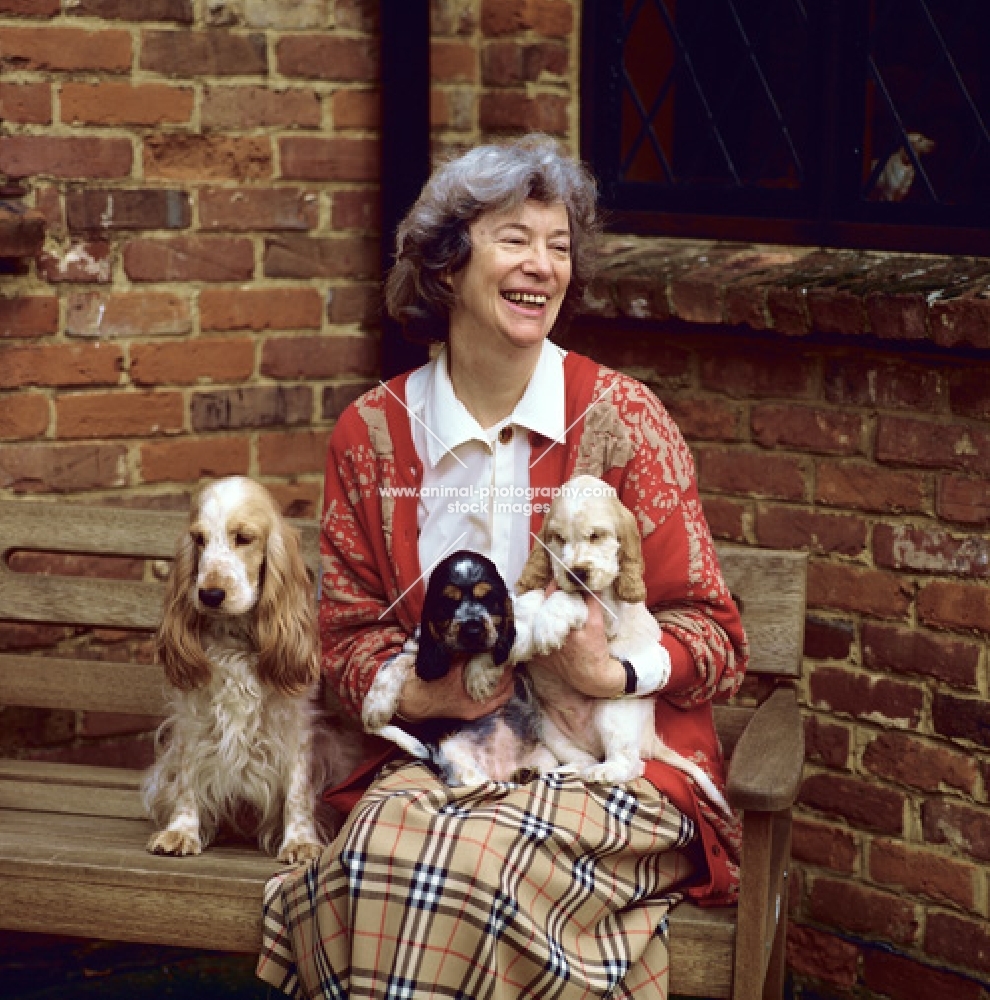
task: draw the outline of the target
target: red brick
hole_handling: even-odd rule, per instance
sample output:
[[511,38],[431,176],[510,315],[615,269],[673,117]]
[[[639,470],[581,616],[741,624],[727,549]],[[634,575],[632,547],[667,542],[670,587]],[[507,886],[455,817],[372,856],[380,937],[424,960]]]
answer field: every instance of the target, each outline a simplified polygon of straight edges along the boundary
[[108,179],[126,177],[131,173],[132,149],[130,140],[119,138],[58,137],[39,135],[20,135],[0,138],[0,169],[11,178],[49,176],[65,179]]
[[192,397],[190,411],[192,429],[197,432],[256,427],[284,426],[310,423],[312,419],[312,392],[309,386],[252,386],[239,389],[196,392]]
[[864,953],[863,982],[869,989],[893,1000],[931,1000],[937,998],[956,1000],[986,1000],[986,995],[977,981],[943,970],[929,967],[907,957],[879,949],[869,949]]
[[886,416],[881,416],[878,425],[876,444],[877,462],[966,471],[986,475],[990,474],[990,429],[964,424],[946,424]]
[[322,109],[319,95],[311,90],[294,89],[277,91],[257,86],[225,86],[207,88],[203,96],[201,119],[204,128],[230,129],[243,129],[273,127],[318,128],[322,120]]
[[292,476],[309,473],[323,473],[326,466],[329,433],[325,431],[310,430],[293,433],[261,433],[258,438],[258,471],[263,476]]
[[141,477],[144,483],[183,482],[195,483],[204,478],[215,478],[230,475],[244,475],[250,472],[250,442],[248,438],[225,436],[221,438],[212,437],[200,439],[175,439],[142,444],[140,451]]
[[825,505],[882,513],[927,513],[927,482],[924,474],[888,470],[863,462],[835,461],[822,460],[817,463],[816,488],[816,502]]
[[61,0],[0,0],[0,14],[19,16],[26,16],[38,18],[50,18],[60,14]]
[[984,748],[990,747],[990,702],[981,698],[965,698],[941,691],[936,691],[933,700],[932,713],[934,732],[955,740],[966,740]]
[[919,618],[931,627],[964,630],[976,630],[990,634],[990,590],[984,585],[972,585],[960,583],[947,583],[935,582],[924,586],[919,592],[917,606]]
[[193,0],[73,0],[72,7],[65,13],[80,16],[93,16],[111,20],[152,21],[171,21],[181,23],[191,23],[193,19]]
[[268,136],[246,136],[242,137],[185,135],[170,133],[166,135],[152,135],[144,143],[144,169],[146,178],[180,180],[199,182],[221,179],[239,181],[266,179],[272,176],[272,149]]
[[965,920],[950,913],[930,913],[927,923],[924,944],[925,951],[934,958],[943,959],[953,964],[982,973],[990,973],[990,928],[985,921]]
[[334,126],[338,129],[364,129],[379,128],[381,121],[381,93],[376,90],[364,90],[348,89],[335,92],[331,98],[331,110]]
[[866,307],[871,330],[874,334],[882,339],[892,339],[916,341],[929,339],[928,320],[928,306],[924,296],[919,294],[895,294],[887,291],[869,294],[866,298]]
[[673,315],[687,322],[698,323],[717,324],[721,322],[723,313],[722,294],[712,275],[708,274],[703,268],[696,267],[683,274],[673,276],[669,284],[669,299]]
[[857,945],[822,931],[790,923],[787,929],[786,960],[788,968],[797,976],[809,976],[832,984],[841,988],[850,988],[856,984],[859,949]]
[[349,324],[356,323],[368,325],[378,322],[381,315],[381,293],[378,285],[350,284],[330,288],[327,293],[328,320],[334,324]]
[[717,345],[713,351],[703,353],[701,363],[701,387],[709,391],[720,392],[735,398],[765,397],[810,398],[814,392],[815,368],[813,360],[805,356],[761,350],[758,355],[755,351],[731,352]]
[[182,191],[154,189],[77,189],[66,193],[66,212],[69,229],[78,230],[182,229],[190,226],[191,214],[188,194]]
[[549,37],[568,37],[573,29],[573,6],[566,0],[482,0],[480,23],[483,33],[490,36],[510,34],[525,30],[531,30]]
[[352,81],[369,82],[378,79],[378,61],[376,47],[368,40],[327,34],[311,33],[306,35],[284,36],[278,42],[276,48],[278,72],[287,77],[347,82]]
[[974,347],[983,350],[990,348],[990,306],[982,296],[963,295],[955,298],[935,302],[931,309],[930,321],[935,343],[942,347],[952,348],[960,346]]
[[855,638],[855,627],[852,622],[844,620],[822,619],[808,616],[805,622],[804,655],[816,659],[846,660],[850,656]]
[[334,192],[331,213],[331,225],[334,230],[359,230],[366,234],[377,233],[380,228],[380,199],[377,191],[357,188]]
[[45,296],[26,296],[14,298],[0,298],[0,338],[20,338],[37,337],[54,334],[58,331],[59,305],[57,298]]
[[[18,393],[0,397],[0,441],[8,441],[25,440],[42,436],[47,431],[49,423],[49,403],[47,398],[39,394],[31,393]],[[4,360],[0,354],[0,363]]]
[[680,397],[667,400],[666,407],[687,440],[727,441],[740,441],[741,410],[738,406],[714,398]]
[[322,238],[294,235],[271,237],[265,241],[264,274],[270,278],[371,278],[379,273],[380,248],[378,239],[349,236]]
[[863,297],[847,290],[830,287],[818,287],[809,289],[807,300],[813,329],[823,333],[836,333],[846,335],[860,335],[866,332],[866,312]]
[[108,284],[112,279],[111,245],[103,240],[81,241],[76,240],[69,243],[64,250],[60,248],[42,251],[35,260],[39,277],[51,284],[66,283],[87,283]]
[[858,555],[866,549],[867,523],[859,517],[822,513],[815,510],[762,504],[757,506],[756,537],[760,546],[782,549],[803,549],[822,554]]
[[379,343],[369,337],[349,336],[322,336],[318,337],[292,337],[270,338],[264,344],[260,365],[260,374],[282,381],[326,379],[344,375],[375,375],[379,369]]
[[980,808],[946,798],[930,798],[922,803],[922,821],[925,840],[930,843],[949,845],[956,854],[964,854],[980,862],[990,862],[990,812],[986,806]]
[[506,92],[482,92],[479,102],[479,121],[482,129],[506,130],[535,130],[557,135],[565,135],[569,128],[570,97],[554,94],[542,94],[533,97],[523,93]]
[[268,484],[269,490],[285,517],[312,519],[318,516],[321,508],[322,494],[322,481],[285,484],[274,482]]
[[474,87],[464,87],[448,87],[442,90],[433,89],[430,94],[430,125],[435,130],[443,130],[467,132],[476,128],[477,91]]
[[243,34],[219,30],[196,31],[181,29],[177,30],[147,30],[143,32],[140,65],[141,69],[173,77],[187,78],[210,77],[229,75],[254,75],[267,73],[267,52],[265,36],[260,33]]
[[805,288],[793,288],[771,285],[767,291],[767,308],[773,329],[786,336],[803,336],[811,333],[812,325],[807,303]]
[[337,181],[363,181],[376,179],[380,173],[378,141],[372,139],[332,138],[299,138],[282,138],[279,143],[282,177],[288,179]]
[[902,524],[876,524],[873,536],[873,552],[876,565],[897,570],[981,578],[990,576],[990,540],[978,535],[959,536],[940,529],[902,523]]
[[140,239],[128,241],[123,247],[123,261],[125,273],[133,281],[248,281],[254,274],[254,248],[251,240],[216,237],[200,237],[190,236],[161,239]]
[[143,125],[180,124],[189,122],[193,110],[194,94],[192,89],[153,84],[134,85],[129,83],[104,81],[97,83],[64,83],[60,92],[60,120],[66,124],[117,125]]
[[332,420],[338,418],[348,405],[370,389],[376,386],[376,382],[365,380],[351,382],[347,382],[325,387],[322,394],[321,407],[321,417],[325,420]]
[[741,543],[746,541],[745,525],[747,508],[746,504],[719,497],[705,496],[703,500],[704,513],[713,537],[720,539]]
[[180,432],[183,426],[183,401],[180,393],[118,392],[93,392],[82,394],[62,395],[55,400],[57,434],[63,439],[148,436]]
[[905,806],[908,800],[904,794],[850,777],[823,773],[811,775],[804,780],[799,797],[800,804],[828,815],[845,819],[856,828],[891,835],[901,836],[903,832]]
[[207,288],[202,291],[199,298],[201,326],[204,330],[320,329],[322,321],[323,304],[319,291],[312,288],[246,289],[224,290]]
[[45,217],[47,229],[47,235],[54,239],[62,239],[66,235],[65,222],[62,210],[62,199],[59,185],[51,184],[37,184],[35,188],[35,208]]
[[255,189],[251,188],[208,188],[201,191],[199,197],[199,209],[200,225],[205,229],[235,231],[281,230],[305,230],[316,228],[319,223],[319,201],[317,193],[298,188]]
[[829,455],[852,455],[862,452],[863,422],[860,414],[785,405],[763,405],[754,407],[751,413],[751,423],[754,440],[763,447],[773,448],[783,447]]
[[6,446],[0,450],[0,488],[9,489],[19,493],[68,492],[92,489],[119,488],[127,483],[126,447],[122,445],[71,445],[32,444]]
[[[208,12],[208,18],[221,25],[226,19],[235,20],[242,15],[244,23],[252,27],[271,29],[325,28],[327,24],[327,0],[251,0],[243,5],[226,0],[213,1]],[[335,12],[330,17],[338,23]]]
[[930,792],[938,792],[944,785],[970,794],[974,793],[978,777],[978,769],[975,761],[969,756],[946,747],[926,742],[915,735],[891,732],[883,732],[874,737],[866,746],[863,756],[863,765],[871,773],[881,778]]
[[59,344],[47,346],[0,348],[0,388],[22,388],[28,386],[75,387],[94,385],[114,385],[118,383],[123,363],[123,352],[119,347],[102,344],[76,346]]
[[939,476],[937,495],[937,511],[940,517],[946,520],[981,526],[990,526],[990,479],[970,479],[953,475]]
[[919,924],[913,904],[895,895],[866,888],[853,883],[821,877],[815,880],[809,898],[808,912],[813,919],[848,932],[876,937],[886,941],[904,945],[913,943],[918,936]]
[[8,71],[12,69],[57,72],[103,71],[108,72],[127,72],[131,66],[131,37],[127,31],[105,29],[97,31],[63,27],[23,27],[5,26],[3,34],[3,49],[0,55],[0,62]]
[[71,295],[68,300],[66,331],[68,335],[101,339],[139,336],[184,334],[190,332],[192,327],[188,300],[172,292],[121,292],[117,293],[88,293]]
[[455,40],[442,40],[432,39],[430,47],[430,73],[432,81],[442,83],[472,83],[478,80],[478,56],[476,44]]
[[522,44],[515,40],[493,42],[485,45],[482,51],[482,81],[488,86],[506,86],[528,82],[537,82],[547,78],[558,80],[566,77],[570,64],[570,54],[568,45],[554,42]]
[[849,831],[834,827],[798,819],[793,825],[792,838],[792,856],[795,860],[849,874],[854,873],[859,855],[859,847],[856,837]]
[[847,769],[852,742],[850,730],[847,726],[827,722],[817,716],[812,715],[804,717],[804,725],[807,760],[837,770]]
[[811,607],[860,612],[874,617],[900,619],[906,618],[911,603],[912,593],[911,584],[898,575],[884,571],[867,569],[852,565],[812,562],[808,576],[808,603]]
[[731,451],[712,448],[698,449],[699,482],[702,489],[783,500],[801,501],[807,498],[806,464],[801,459],[786,456],[768,455],[745,451]]
[[131,357],[130,376],[136,385],[191,385],[195,384],[240,382],[250,378],[254,369],[254,342],[248,338],[214,337],[163,343],[132,344],[130,349]]
[[864,665],[867,669],[932,677],[941,683],[963,688],[977,689],[982,643],[946,638],[914,628],[903,629],[872,622],[863,622],[861,639]]
[[944,398],[944,387],[940,373],[934,369],[885,361],[844,358],[827,361],[823,377],[824,398],[829,402],[842,406],[871,407],[929,412],[936,412],[941,408]]
[[[433,36],[471,34],[477,26],[477,16],[478,12],[474,3],[465,3],[461,0],[436,0],[431,6],[431,20],[432,32]],[[346,0],[349,5],[357,3],[360,7],[360,0]],[[376,9],[372,4],[371,9]]]
[[379,24],[378,9],[379,5],[365,0],[336,0],[334,7],[334,22],[337,27],[373,34],[378,33]]
[[848,668],[818,666],[814,668],[810,677],[810,696],[812,704],[833,714],[841,714],[872,721],[884,726],[915,728],[920,721],[924,705],[924,689],[920,686],[882,678],[872,678],[864,674],[854,673]]
[[9,123],[49,125],[52,121],[52,107],[51,86],[48,82],[12,83],[0,82],[0,118]]
[[990,419],[990,366],[973,364],[966,368],[951,372],[948,377],[950,406],[953,412],[962,416],[985,421]]

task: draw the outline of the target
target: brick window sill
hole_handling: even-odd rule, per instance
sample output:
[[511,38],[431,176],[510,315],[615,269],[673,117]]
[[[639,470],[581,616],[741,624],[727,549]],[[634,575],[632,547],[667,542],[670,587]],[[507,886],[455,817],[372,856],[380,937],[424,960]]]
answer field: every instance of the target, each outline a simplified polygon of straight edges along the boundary
[[648,237],[607,236],[604,244],[600,269],[588,295],[587,316],[652,321],[679,320],[686,323],[748,328],[794,338],[822,334],[952,350],[990,351],[990,258],[927,255],[808,247],[787,247]]

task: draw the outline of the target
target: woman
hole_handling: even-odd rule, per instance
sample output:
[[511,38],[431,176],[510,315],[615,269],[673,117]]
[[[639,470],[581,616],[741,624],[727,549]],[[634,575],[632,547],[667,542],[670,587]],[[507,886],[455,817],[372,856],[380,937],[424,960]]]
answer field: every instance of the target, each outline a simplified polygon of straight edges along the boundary
[[[582,471],[605,478],[637,516],[643,535],[649,604],[663,627],[660,656],[669,663],[669,679],[657,698],[656,719],[668,745],[699,762],[720,785],[725,781],[710,708],[713,696],[733,693],[743,676],[745,641],[737,613],[720,575],[698,497],[690,452],[659,402],[639,383],[553,345],[547,338],[577,308],[589,278],[596,229],[595,184],[582,167],[544,136],[531,136],[506,145],[479,147],[437,169],[399,230],[396,262],[385,289],[389,310],[412,334],[445,344],[430,364],[364,395],[342,415],[330,442],[322,536],[321,637],[326,678],[346,710],[372,729],[394,717],[403,726],[436,716],[469,719],[491,711],[509,698],[509,680],[484,704],[466,695],[459,667],[437,682],[404,679],[430,567],[454,548],[470,548],[489,555],[511,586],[518,577],[543,514],[519,504],[496,505],[482,495],[538,498]],[[258,974],[298,996],[422,997],[630,996],[647,983],[666,987],[666,913],[683,894],[711,903],[732,899],[737,876],[738,828],[719,819],[679,773],[649,761],[646,777],[616,789],[557,775],[450,790],[423,764],[398,760],[375,778],[320,861],[272,881],[266,899],[266,938]],[[600,610],[590,601],[588,624],[545,660],[580,690],[593,697],[620,697],[628,684],[626,667],[608,656]],[[340,789],[329,801],[353,804]]]

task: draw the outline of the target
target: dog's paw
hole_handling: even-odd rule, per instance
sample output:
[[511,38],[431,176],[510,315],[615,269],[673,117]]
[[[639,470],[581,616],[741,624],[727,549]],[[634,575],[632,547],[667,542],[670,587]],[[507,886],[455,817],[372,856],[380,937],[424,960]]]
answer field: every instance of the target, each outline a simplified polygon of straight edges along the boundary
[[184,831],[167,829],[155,833],[149,840],[146,846],[150,853],[162,855],[185,856],[202,854],[203,847],[199,837]]
[[464,667],[464,688],[474,701],[485,701],[492,697],[503,675],[504,666],[496,666],[490,654],[486,653],[473,656]]
[[297,864],[306,863],[319,857],[323,850],[323,846],[317,842],[301,841],[292,840],[283,843],[276,858],[281,862],[291,864]]
[[403,651],[380,668],[364,701],[362,708],[362,722],[366,731],[374,733],[383,728],[393,717],[397,709],[403,688],[415,665],[415,655]]
[[642,776],[645,771],[645,763],[639,759],[614,758],[598,763],[586,768],[582,773],[581,778],[587,782],[597,784],[623,784]]
[[535,617],[532,629],[532,640],[534,648],[542,655],[562,647],[571,629],[583,627],[587,619],[587,608],[583,599],[575,595],[562,591],[556,591],[544,603]]

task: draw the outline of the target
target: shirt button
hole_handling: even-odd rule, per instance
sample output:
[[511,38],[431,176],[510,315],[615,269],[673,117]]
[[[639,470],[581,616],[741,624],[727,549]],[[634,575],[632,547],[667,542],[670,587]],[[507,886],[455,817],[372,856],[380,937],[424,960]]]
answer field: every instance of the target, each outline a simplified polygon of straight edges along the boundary
[[498,438],[501,444],[506,445],[512,440],[513,432],[512,427],[506,424],[499,433]]

